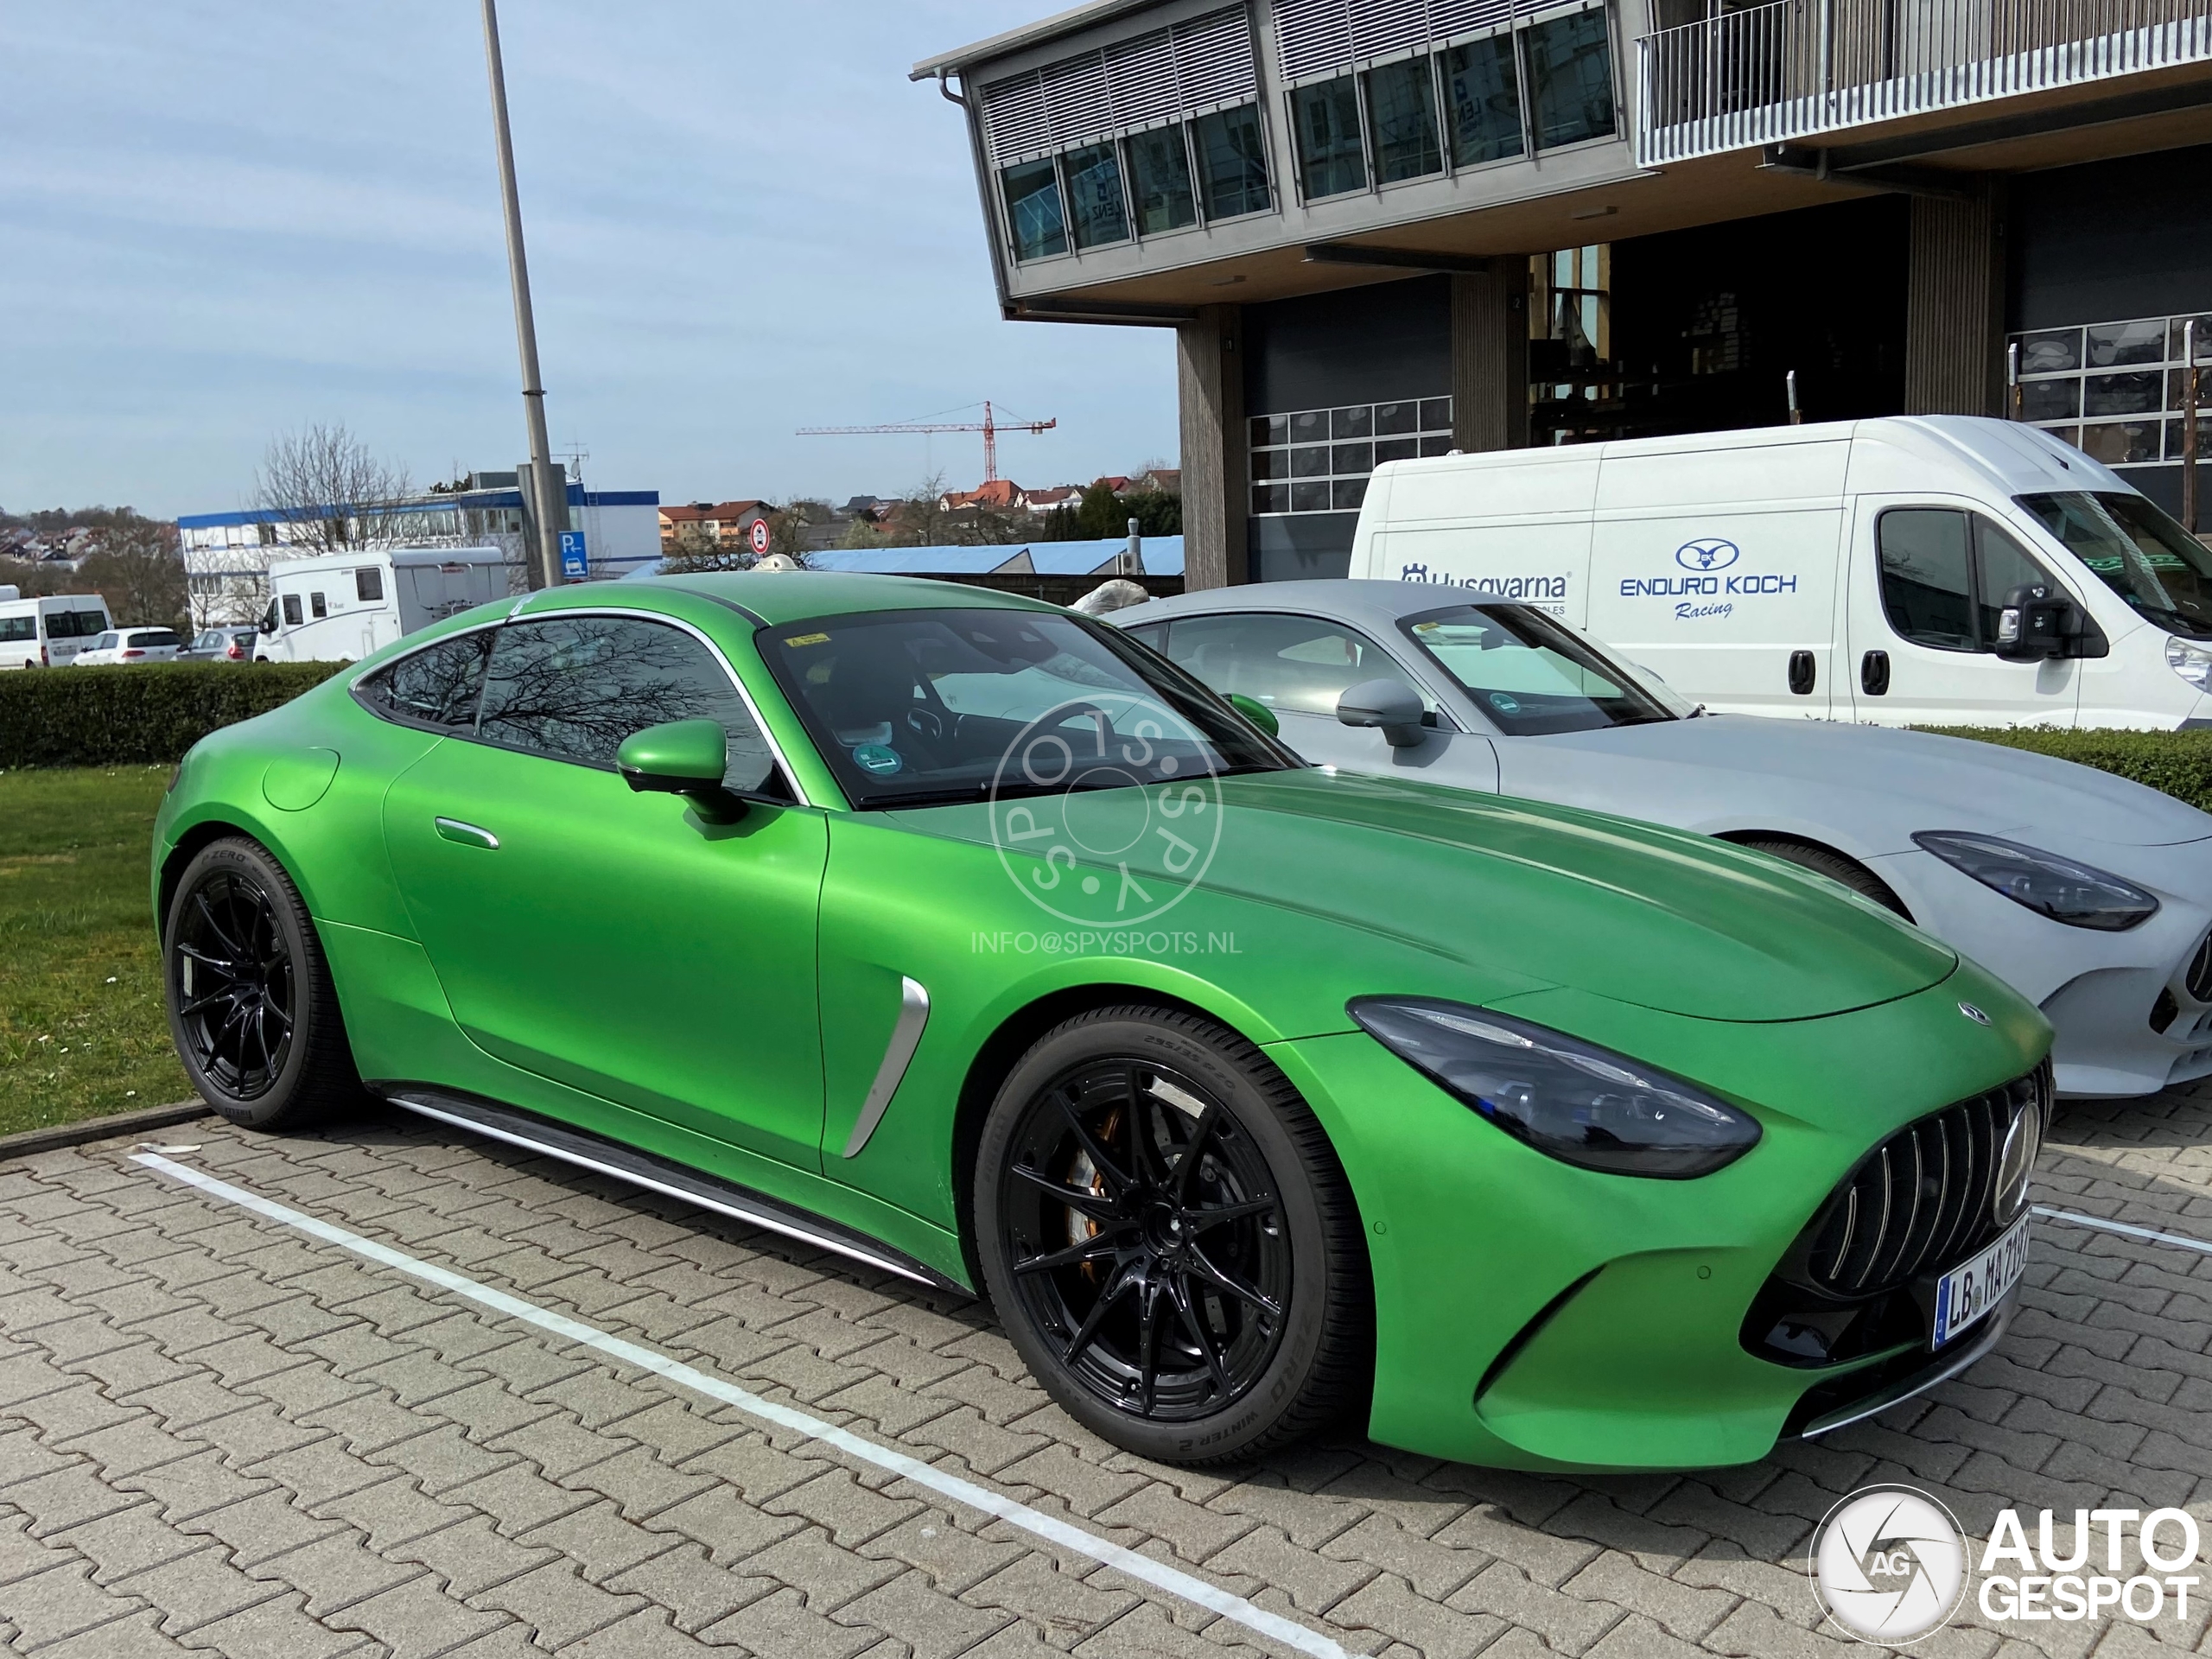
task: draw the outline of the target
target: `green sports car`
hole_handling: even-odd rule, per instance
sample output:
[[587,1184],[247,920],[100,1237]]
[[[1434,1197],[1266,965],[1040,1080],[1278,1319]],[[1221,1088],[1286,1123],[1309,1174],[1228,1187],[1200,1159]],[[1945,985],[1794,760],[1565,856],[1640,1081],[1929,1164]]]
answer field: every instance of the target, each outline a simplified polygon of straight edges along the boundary
[[1376,1440],[1443,1458],[1534,1468],[1658,1468],[1741,1463],[1916,1393],[1987,1351],[2009,1316],[2026,1245],[2026,1185],[2050,1102],[2047,1026],[1996,978],[1844,889],[1760,855],[1613,817],[1306,767],[1273,739],[1265,710],[1234,707],[1127,635],[1051,606],[949,584],[801,571],[568,587],[461,614],[192,749],[158,817],[151,871],[175,1040],[197,1086],[232,1122],[276,1129],[371,1098],[638,1182],[926,1285],[985,1294],[1042,1385],[1097,1434],[1147,1457],[1197,1464],[1250,1457],[1357,1408]]

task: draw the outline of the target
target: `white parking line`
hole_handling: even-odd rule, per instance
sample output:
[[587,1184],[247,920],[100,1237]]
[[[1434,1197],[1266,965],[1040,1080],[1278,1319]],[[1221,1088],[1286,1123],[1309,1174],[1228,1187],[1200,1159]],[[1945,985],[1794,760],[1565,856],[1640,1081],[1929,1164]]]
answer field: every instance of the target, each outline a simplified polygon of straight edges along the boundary
[[772,1402],[682,1362],[230,1184],[153,1152],[131,1154],[134,1161],[217,1198],[608,1356],[900,1476],[967,1508],[991,1516],[1222,1616],[1313,1659],[1346,1659],[1338,1642],[1205,1582],[1002,1495],[793,1408]]
[[2032,1207],[2036,1215],[2069,1224],[2140,1238],[2207,1255],[2212,1255],[2212,1243],[2178,1235],[2144,1228],[2038,1205]]

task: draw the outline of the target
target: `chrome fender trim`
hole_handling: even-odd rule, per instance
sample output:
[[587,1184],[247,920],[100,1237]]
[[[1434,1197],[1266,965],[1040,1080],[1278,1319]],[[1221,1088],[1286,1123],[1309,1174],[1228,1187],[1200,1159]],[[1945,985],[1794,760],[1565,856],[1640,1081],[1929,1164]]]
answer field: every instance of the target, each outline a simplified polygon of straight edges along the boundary
[[854,1158],[865,1147],[881,1120],[917,1050],[929,1017],[930,1001],[926,988],[911,977],[901,977],[901,1005],[877,1072],[842,1154],[846,1159]]

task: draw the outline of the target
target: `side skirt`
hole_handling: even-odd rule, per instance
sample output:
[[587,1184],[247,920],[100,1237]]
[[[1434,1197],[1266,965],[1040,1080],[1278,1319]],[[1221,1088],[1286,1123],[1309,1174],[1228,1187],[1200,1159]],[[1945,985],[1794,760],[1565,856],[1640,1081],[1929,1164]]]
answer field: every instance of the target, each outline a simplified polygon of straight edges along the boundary
[[373,1081],[366,1087],[392,1106],[679,1199],[938,1289],[966,1296],[970,1294],[934,1269],[895,1249],[840,1224],[690,1166],[501,1103],[429,1085],[401,1081]]

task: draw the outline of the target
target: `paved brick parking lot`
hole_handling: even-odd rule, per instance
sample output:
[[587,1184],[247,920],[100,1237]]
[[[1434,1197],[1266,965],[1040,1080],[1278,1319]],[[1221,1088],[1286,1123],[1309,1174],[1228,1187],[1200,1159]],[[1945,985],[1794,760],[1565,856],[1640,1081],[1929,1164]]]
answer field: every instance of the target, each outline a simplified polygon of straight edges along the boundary
[[[1249,1627],[756,1414],[146,1167],[118,1140],[0,1167],[0,1627],[14,1651],[119,1658],[189,1649],[245,1656],[758,1654],[761,1656],[1168,1655],[1287,1651]],[[175,1162],[803,1411],[1202,1580],[1359,1655],[1837,1656],[1864,1649],[1822,1631],[1803,1569],[1811,1525],[1845,1492],[1876,1480],[1921,1484],[1981,1533],[1999,1509],[2183,1506],[2212,1518],[2212,1255],[2047,1222],[2038,1235],[2024,1312],[1997,1355],[1931,1397],[1754,1466],[1694,1476],[1572,1480],[1497,1473],[1395,1453],[1350,1434],[1226,1476],[1150,1466],[1092,1440],[1046,1402],[982,1309],[537,1159],[407,1121],[372,1119],[319,1138],[249,1136],[207,1120],[160,1135]],[[2043,1169],[2043,1203],[2153,1229],[2212,1239],[2212,1090],[2063,1113]],[[2204,1648],[2209,1594],[2182,1621],[1992,1626],[1973,1610],[1914,1650],[1949,1658]]]

